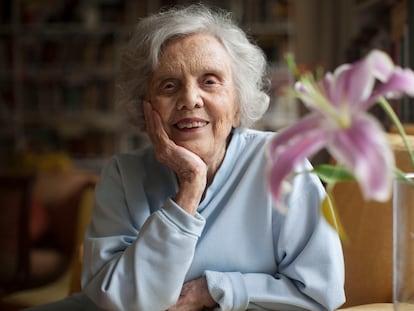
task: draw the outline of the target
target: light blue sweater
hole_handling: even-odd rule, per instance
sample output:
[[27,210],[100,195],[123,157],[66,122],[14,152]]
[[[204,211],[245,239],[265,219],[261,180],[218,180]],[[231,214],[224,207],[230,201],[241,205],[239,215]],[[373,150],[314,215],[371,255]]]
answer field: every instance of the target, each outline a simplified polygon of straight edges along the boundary
[[217,310],[333,310],[344,302],[344,271],[341,245],[335,230],[329,226],[319,213],[320,202],[324,195],[323,187],[314,175],[300,174],[293,180],[293,188],[287,200],[288,211],[285,215],[274,208],[266,183],[266,144],[272,134],[257,131],[235,129],[223,162],[198,209],[196,216],[189,215],[171,200],[178,188],[175,173],[155,159],[152,148],[143,149],[134,154],[121,155],[114,157],[103,171],[96,192],[96,202],[93,212],[92,222],[86,234],[83,277],[84,292],[97,304],[106,309],[118,310],[163,311],[176,303],[183,283],[201,276],[206,276],[210,293],[220,306]]

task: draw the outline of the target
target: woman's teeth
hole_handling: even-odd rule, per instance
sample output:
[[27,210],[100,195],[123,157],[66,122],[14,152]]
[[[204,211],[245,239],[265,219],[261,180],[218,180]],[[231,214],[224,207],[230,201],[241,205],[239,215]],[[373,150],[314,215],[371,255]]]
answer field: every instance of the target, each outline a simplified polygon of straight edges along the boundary
[[204,121],[196,121],[192,122],[185,122],[177,123],[177,127],[180,129],[188,128],[186,129],[188,129],[201,127],[206,125],[206,122]]

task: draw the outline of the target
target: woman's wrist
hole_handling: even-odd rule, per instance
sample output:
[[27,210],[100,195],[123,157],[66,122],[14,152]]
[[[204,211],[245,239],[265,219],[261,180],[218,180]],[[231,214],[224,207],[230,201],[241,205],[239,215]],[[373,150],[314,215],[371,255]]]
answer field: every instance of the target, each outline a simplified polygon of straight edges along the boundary
[[196,213],[198,207],[203,195],[205,188],[205,183],[198,183],[195,181],[191,183],[180,184],[180,188],[176,195],[173,199],[179,206],[189,213],[193,215]]

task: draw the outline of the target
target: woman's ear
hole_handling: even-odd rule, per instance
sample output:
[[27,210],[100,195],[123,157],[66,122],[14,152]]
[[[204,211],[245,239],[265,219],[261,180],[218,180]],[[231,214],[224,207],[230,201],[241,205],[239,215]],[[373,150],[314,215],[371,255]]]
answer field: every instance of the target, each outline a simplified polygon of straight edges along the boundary
[[239,107],[235,112],[234,117],[233,115],[233,120],[232,124],[233,128],[235,128],[239,127],[240,123],[240,114],[239,109],[240,111]]

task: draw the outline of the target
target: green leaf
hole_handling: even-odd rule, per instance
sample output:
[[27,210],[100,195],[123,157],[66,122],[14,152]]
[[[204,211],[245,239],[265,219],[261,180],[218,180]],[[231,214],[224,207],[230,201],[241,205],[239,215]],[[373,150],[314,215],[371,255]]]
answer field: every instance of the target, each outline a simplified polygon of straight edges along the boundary
[[314,173],[322,180],[322,181],[328,184],[334,184],[339,182],[350,181],[354,181],[356,180],[352,173],[342,167],[325,164],[323,164],[315,167],[309,172]]

